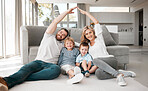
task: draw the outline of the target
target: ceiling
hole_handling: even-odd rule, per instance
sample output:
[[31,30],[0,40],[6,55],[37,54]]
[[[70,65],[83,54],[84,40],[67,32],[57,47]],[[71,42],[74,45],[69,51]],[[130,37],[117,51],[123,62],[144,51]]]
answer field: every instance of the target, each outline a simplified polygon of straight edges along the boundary
[[148,1],[148,0],[35,0],[39,3],[84,3],[89,4],[93,6],[100,6],[107,7],[105,6],[112,7],[129,7],[136,6],[145,2]]

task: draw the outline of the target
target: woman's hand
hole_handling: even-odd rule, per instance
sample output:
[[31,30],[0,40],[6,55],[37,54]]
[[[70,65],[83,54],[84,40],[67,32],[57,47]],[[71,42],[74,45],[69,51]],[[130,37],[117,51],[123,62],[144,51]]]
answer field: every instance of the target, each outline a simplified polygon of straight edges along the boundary
[[78,7],[77,8],[81,13],[86,15],[87,16],[92,20],[94,24],[98,24],[100,22],[98,20],[89,13],[83,10]]
[[68,14],[75,13],[71,11],[73,11],[73,10],[77,8],[78,7],[74,7],[67,10],[67,12]]
[[82,14],[86,14],[87,12],[77,7],[77,8]]

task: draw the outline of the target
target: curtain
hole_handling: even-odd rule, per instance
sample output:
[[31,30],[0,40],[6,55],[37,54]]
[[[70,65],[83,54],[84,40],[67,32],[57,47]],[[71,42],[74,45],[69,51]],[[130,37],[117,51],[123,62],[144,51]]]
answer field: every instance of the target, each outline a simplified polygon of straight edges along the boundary
[[20,28],[22,24],[22,0],[16,0],[15,11],[15,53],[16,55],[20,54]]

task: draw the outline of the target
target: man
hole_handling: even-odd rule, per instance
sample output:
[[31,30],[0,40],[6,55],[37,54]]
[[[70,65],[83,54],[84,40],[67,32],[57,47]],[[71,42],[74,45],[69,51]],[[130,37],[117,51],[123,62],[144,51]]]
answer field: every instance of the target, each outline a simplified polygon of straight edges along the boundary
[[50,80],[56,78],[60,75],[61,71],[59,66],[56,65],[56,63],[57,63],[61,48],[64,46],[61,42],[63,40],[68,36],[68,32],[67,30],[63,28],[57,32],[56,36],[53,35],[57,27],[57,25],[67,14],[71,14],[74,9],[78,7],[74,7],[64,12],[56,18],[53,21],[49,26],[46,31],[40,45],[37,56],[35,60],[25,65],[17,72],[7,77],[2,78],[1,76],[0,79],[0,91],[6,91],[16,85],[25,82],[23,81],[28,81],[45,80]]

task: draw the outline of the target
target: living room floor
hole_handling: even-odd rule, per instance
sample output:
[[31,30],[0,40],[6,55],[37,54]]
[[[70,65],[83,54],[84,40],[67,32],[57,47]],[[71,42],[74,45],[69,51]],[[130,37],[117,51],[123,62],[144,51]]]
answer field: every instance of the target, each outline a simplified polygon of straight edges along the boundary
[[[148,70],[147,72],[148,66],[148,60],[147,62],[148,56],[148,47],[136,46],[128,46],[130,47],[130,51],[129,60],[130,60],[128,65],[127,66],[127,70],[129,70],[134,71],[137,75],[135,79],[137,81],[144,85],[144,86],[148,87],[148,79],[147,81],[148,74]],[[5,59],[0,59],[0,76],[8,76],[15,72],[19,70],[19,68],[23,66],[24,65],[22,65],[20,60],[21,60],[20,56],[16,56],[14,57],[13,57]]]

